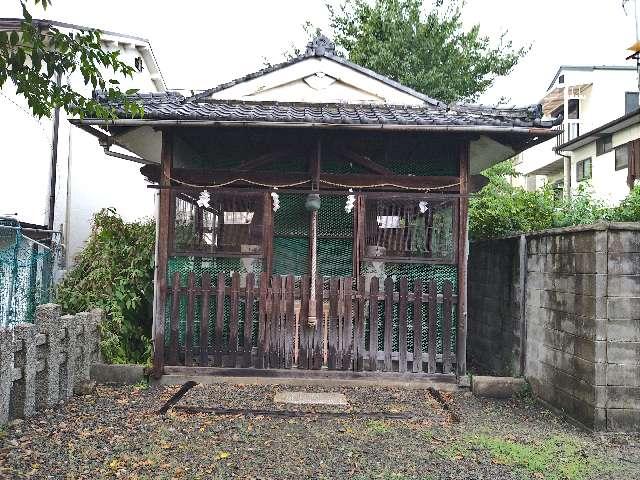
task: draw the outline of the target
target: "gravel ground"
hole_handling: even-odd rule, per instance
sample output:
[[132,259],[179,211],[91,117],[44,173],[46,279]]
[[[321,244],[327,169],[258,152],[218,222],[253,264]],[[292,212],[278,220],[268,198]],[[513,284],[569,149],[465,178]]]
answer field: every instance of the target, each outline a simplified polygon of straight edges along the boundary
[[[194,387],[178,405],[302,411],[307,415],[289,418],[272,416],[189,414],[173,410],[161,417],[154,412],[178,389],[174,387],[131,388],[99,387],[97,395],[72,398],[67,404],[0,430],[0,478],[124,478],[128,479],[211,478],[282,479],[286,478],[411,479],[588,479],[606,476],[607,480],[640,478],[640,439],[636,436],[603,436],[584,433],[546,411],[524,400],[499,401],[478,399],[468,394],[446,396],[462,420],[458,423],[426,391],[368,387],[344,388],[212,385]],[[273,405],[273,394],[282,391],[340,391],[347,396],[350,407],[322,407]],[[546,441],[559,438],[576,447],[569,453],[562,453],[539,465]],[[373,413],[406,414],[405,419],[372,419],[364,415]],[[554,470],[557,462],[573,462],[563,475]],[[337,418],[322,416],[323,412],[342,412]],[[502,454],[506,442],[510,455]]]

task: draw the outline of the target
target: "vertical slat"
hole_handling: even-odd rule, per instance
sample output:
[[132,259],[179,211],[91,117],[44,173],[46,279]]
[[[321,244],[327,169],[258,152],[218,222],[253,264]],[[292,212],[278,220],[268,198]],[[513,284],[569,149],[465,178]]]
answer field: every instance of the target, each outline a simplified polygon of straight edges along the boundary
[[267,320],[268,282],[268,274],[264,272],[260,276],[259,295],[259,309],[258,332],[258,348],[255,368],[265,368],[269,365],[265,365],[265,359],[268,352]]
[[209,307],[210,303],[211,285],[210,274],[207,272],[203,272],[202,276],[201,303],[200,328],[199,366],[208,366],[209,362],[208,353],[208,341],[209,331],[210,309]]
[[357,283],[358,290],[356,308],[354,331],[354,352],[355,356],[354,363],[354,371],[362,371],[364,367],[363,356],[365,349],[365,330],[364,326],[365,306],[365,278],[360,276]]
[[393,335],[393,295],[394,283],[392,278],[389,275],[385,280],[384,287],[385,285],[385,306],[384,310],[385,314],[384,319],[384,369],[388,372],[393,371],[392,359],[393,341],[392,343]]
[[252,340],[253,316],[254,290],[255,278],[253,273],[248,273],[246,277],[245,310],[243,341],[243,367],[247,368],[251,366]]
[[369,296],[369,315],[370,327],[369,350],[369,370],[373,371],[377,370],[378,337],[378,304],[379,282],[379,277],[372,277],[370,281]]
[[353,291],[353,282],[352,277],[345,277],[343,295],[343,304],[344,308],[343,312],[342,341],[342,361],[341,368],[344,370],[352,368],[353,342],[353,324],[352,313]]
[[435,281],[431,280],[429,283],[428,292],[428,367],[428,373],[436,373],[436,345],[437,323],[437,286]]
[[415,373],[422,372],[422,287],[422,280],[418,279],[414,281],[413,321],[413,372]]
[[194,318],[195,296],[195,276],[194,272],[190,272],[188,275],[187,304],[185,338],[185,366],[193,366],[193,328]]
[[443,288],[443,337],[442,341],[443,361],[443,373],[451,373],[451,332],[452,300],[452,285],[450,281],[445,281]]
[[169,359],[169,365],[174,366],[178,364],[179,322],[180,290],[180,283],[181,281],[179,272],[174,272],[172,279],[172,304],[170,322],[170,334]]
[[338,336],[338,301],[339,277],[331,277],[329,283],[329,304],[328,339],[328,369],[332,370],[336,369],[336,364]]
[[300,309],[298,330],[299,346],[297,365],[299,369],[310,369],[309,362],[310,350],[308,330],[308,319],[309,297],[310,280],[308,275],[302,275],[300,282]]
[[325,323],[323,304],[323,280],[322,276],[317,276],[316,281],[316,310],[317,326],[312,330],[313,338],[313,356],[311,368],[317,370],[322,368],[324,360],[324,343]]
[[228,347],[229,359],[229,366],[236,367],[238,336],[238,326],[239,320],[238,316],[239,310],[239,301],[240,279],[238,272],[234,272],[232,276],[232,280],[230,300],[230,311],[229,334],[229,343]]
[[216,318],[214,336],[214,360],[215,366],[222,367],[223,365],[223,342],[224,314],[225,292],[225,274],[221,272],[217,276],[217,282],[216,287],[217,291],[216,304]]
[[271,298],[272,303],[271,314],[269,320],[270,345],[269,358],[270,367],[275,368],[280,368],[281,353],[279,347],[279,343],[281,336],[281,317],[280,313],[281,299],[281,281],[282,277],[278,275],[274,275],[272,278]]
[[399,305],[398,309],[399,319],[398,336],[399,352],[398,356],[399,360],[399,373],[405,373],[407,369],[407,308],[408,286],[408,281],[406,276],[402,276],[399,281]]
[[285,368],[292,368],[293,360],[295,325],[295,309],[294,286],[294,279],[293,275],[288,275],[286,279],[286,299],[285,303],[286,313],[285,344]]

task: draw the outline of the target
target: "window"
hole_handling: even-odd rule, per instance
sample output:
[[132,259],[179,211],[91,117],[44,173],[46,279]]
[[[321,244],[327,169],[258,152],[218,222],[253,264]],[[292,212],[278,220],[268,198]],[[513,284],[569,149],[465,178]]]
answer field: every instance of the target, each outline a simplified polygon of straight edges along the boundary
[[612,135],[608,134],[610,135],[605,135],[600,138],[596,140],[596,155],[601,155],[607,153],[612,150]]
[[564,74],[562,75],[560,75],[558,79],[558,83],[559,85],[564,84],[565,77]]
[[615,148],[615,170],[620,170],[628,167],[629,153],[629,144],[627,143]]
[[143,61],[142,57],[136,57],[134,61],[134,65],[136,69],[138,72],[142,72],[144,70]]
[[631,113],[639,108],[639,92],[625,92],[625,114]]
[[580,104],[579,99],[569,99],[568,102],[568,114],[567,118],[572,119],[579,119],[580,117],[580,108],[579,110]]
[[174,228],[174,250],[179,253],[208,254],[215,256],[253,256],[262,254],[262,239],[263,231],[262,222],[264,207],[261,197],[247,194],[237,195],[225,193],[211,193],[208,207],[198,204],[198,193],[176,193]]
[[365,247],[364,257],[370,260],[377,258],[402,262],[403,259],[428,262],[438,260],[445,262],[453,260],[454,244],[453,232],[454,210],[454,200],[424,200],[409,198],[366,198]]
[[578,182],[590,179],[592,178],[592,161],[591,157],[582,160],[577,162],[576,167],[576,177]]

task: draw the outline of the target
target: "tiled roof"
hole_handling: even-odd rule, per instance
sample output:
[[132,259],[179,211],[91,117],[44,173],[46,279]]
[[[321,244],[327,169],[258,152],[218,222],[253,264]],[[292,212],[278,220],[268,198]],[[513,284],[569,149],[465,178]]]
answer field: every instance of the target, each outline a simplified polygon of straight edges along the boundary
[[[541,111],[540,106],[521,108],[503,108],[458,104],[447,107],[441,106],[418,106],[374,104],[257,102],[225,100],[194,100],[177,93],[168,92],[159,94],[138,94],[131,98],[144,106],[144,120],[170,120],[234,122],[311,123],[341,125],[415,125],[438,126],[531,127],[552,127],[555,122],[541,120]],[[118,104],[112,104],[121,118],[127,117]],[[98,91],[95,98],[106,101]]]

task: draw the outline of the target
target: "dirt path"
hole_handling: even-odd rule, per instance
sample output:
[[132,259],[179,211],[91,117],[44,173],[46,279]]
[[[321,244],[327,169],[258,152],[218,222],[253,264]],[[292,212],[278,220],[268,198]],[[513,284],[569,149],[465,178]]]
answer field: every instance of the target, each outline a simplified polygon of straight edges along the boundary
[[[66,405],[0,431],[0,478],[124,478],[128,479],[213,478],[281,479],[285,478],[342,479],[504,479],[517,478],[581,480],[606,476],[607,480],[640,478],[640,439],[636,437],[605,437],[588,435],[527,401],[487,401],[464,395],[452,397],[462,421],[453,424],[451,416],[425,391],[384,388],[337,388],[215,385],[194,387],[178,405],[257,409],[285,409],[272,403],[274,392],[286,390],[340,391],[348,397],[350,407],[294,407],[309,414],[290,418],[272,416],[189,414],[173,411],[162,417],[153,413],[177,388],[99,388],[98,395],[74,398]],[[374,412],[408,416],[401,419],[369,418],[362,415]],[[321,412],[341,412],[345,415],[331,418]]]

